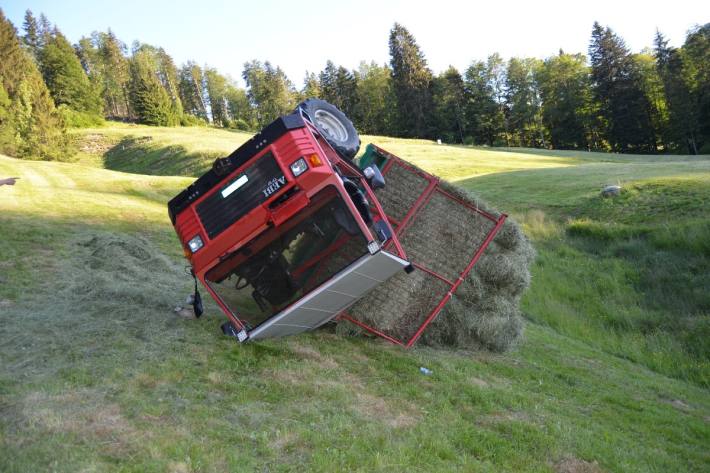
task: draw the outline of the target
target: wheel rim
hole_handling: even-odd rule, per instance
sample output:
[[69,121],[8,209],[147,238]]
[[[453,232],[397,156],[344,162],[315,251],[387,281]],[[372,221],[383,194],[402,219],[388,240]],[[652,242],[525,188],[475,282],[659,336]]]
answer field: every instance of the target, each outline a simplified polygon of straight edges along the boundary
[[348,134],[347,130],[340,120],[339,120],[331,113],[325,110],[320,109],[315,111],[314,116],[314,122],[328,137],[339,142],[345,142],[348,138]]

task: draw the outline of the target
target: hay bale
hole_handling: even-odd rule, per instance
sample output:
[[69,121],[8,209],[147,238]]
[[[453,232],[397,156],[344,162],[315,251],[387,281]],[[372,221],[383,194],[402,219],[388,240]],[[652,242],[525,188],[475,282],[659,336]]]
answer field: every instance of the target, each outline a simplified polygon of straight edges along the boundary
[[[515,345],[523,334],[523,321],[519,308],[520,298],[530,283],[529,268],[535,257],[535,251],[517,223],[509,217],[492,242],[444,309],[424,333],[420,343],[468,348],[483,348],[496,351],[504,351]],[[493,226],[491,221],[437,192],[408,227],[400,239],[410,259],[426,266],[452,281],[456,280]],[[445,293],[448,286],[422,270],[408,275],[398,275],[376,289],[350,309],[349,313],[360,320],[402,340],[410,338]],[[384,209],[390,215],[403,216],[426,186],[426,179],[394,165],[386,176],[388,186],[378,194]],[[449,183],[440,182],[440,189],[495,216],[497,212],[480,199]],[[352,328],[338,327],[339,333],[350,333]]]

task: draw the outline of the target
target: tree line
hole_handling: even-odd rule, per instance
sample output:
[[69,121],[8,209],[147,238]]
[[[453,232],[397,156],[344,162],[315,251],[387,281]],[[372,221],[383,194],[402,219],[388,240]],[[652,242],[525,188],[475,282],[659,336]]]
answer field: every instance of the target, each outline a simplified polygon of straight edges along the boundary
[[451,143],[644,153],[668,152],[697,154],[710,152],[710,23],[690,30],[682,47],[674,49],[659,31],[652,47],[633,54],[618,33],[594,22],[587,54],[562,52],[547,58],[503,58],[497,53],[473,62],[462,73],[452,66],[439,74],[433,73],[413,35],[401,24],[394,24],[389,37],[390,63],[363,62],[354,71],[328,60],[321,72],[306,72],[302,87],[297,88],[279,66],[255,60],[243,64],[244,88],[214,68],[191,61],[178,66],[163,48],[135,41],[130,48],[111,31],[92,33],[73,44],[42,14],[37,19],[29,9],[19,32],[0,10],[0,152],[14,156],[62,160],[70,151],[65,127],[100,125],[106,118],[163,126],[207,125],[244,130],[257,130],[279,116],[290,112],[302,99],[320,97],[343,109],[362,133],[441,140]]

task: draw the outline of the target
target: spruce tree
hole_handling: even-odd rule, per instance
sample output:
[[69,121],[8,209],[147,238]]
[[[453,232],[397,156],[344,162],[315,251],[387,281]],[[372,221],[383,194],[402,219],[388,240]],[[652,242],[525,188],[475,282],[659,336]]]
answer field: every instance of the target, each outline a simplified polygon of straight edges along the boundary
[[291,112],[296,104],[296,90],[283,71],[278,67],[274,67],[268,62],[262,63],[256,60],[244,64],[243,76],[248,88],[247,94],[251,105],[255,113],[257,125],[263,127],[280,116]]
[[329,102],[339,107],[339,101],[340,99],[337,94],[337,88],[336,84],[337,76],[337,68],[331,60],[327,60],[324,70],[319,73],[319,88],[321,93],[320,98]]
[[129,89],[129,95],[132,109],[138,121],[145,124],[160,126],[172,126],[178,123],[179,118],[174,115],[171,101],[165,89],[159,80],[154,59],[149,51],[139,49],[134,53],[129,65],[130,74]]
[[625,152],[656,152],[656,144],[650,116],[650,105],[642,89],[640,73],[636,67],[624,41],[609,28],[604,28],[596,21],[592,33],[592,38],[589,49],[592,69],[592,84],[595,98],[599,105],[599,109],[605,124],[605,137],[614,151]]
[[74,49],[61,32],[55,28],[46,38],[46,42],[39,51],[38,55],[39,63],[42,74],[56,105],[65,105],[72,110],[85,113],[92,116],[101,117],[104,113],[98,88],[88,78]]
[[2,152],[22,158],[63,159],[68,155],[68,142],[62,118],[57,112],[49,92],[36,65],[30,56],[22,47],[14,27],[0,8],[0,85],[5,118],[0,119],[0,135],[7,137],[10,133],[13,137],[11,144],[6,137],[2,139]]
[[357,103],[357,79],[354,74],[342,66],[336,66],[331,60],[327,61],[325,69],[319,74],[320,80],[319,86],[321,93],[321,98],[327,101],[337,107],[353,120],[355,120],[356,107]]
[[27,9],[25,13],[23,25],[23,29],[25,32],[22,39],[24,44],[28,49],[33,57],[37,60],[38,53],[40,48],[39,27],[37,22],[31,10]]
[[130,108],[129,93],[129,81],[131,77],[129,66],[129,60],[125,57],[126,48],[125,44],[119,40],[110,28],[107,33],[101,33],[97,35],[96,41],[103,68],[104,87],[103,92],[107,116],[123,119],[136,117]]
[[336,73],[335,80],[335,85],[336,95],[339,99],[336,106],[348,116],[354,119],[358,119],[355,116],[357,104],[357,79],[354,74],[343,66],[339,66]]
[[304,79],[304,84],[302,89],[300,93],[300,100],[304,100],[310,98],[321,98],[321,90],[320,83],[318,77],[315,73],[309,73],[307,70]]
[[390,57],[390,63],[392,71],[392,85],[397,101],[397,134],[409,137],[428,137],[431,120],[432,104],[430,87],[432,79],[432,74],[428,67],[424,56],[412,34],[402,25],[395,23],[390,33],[389,43]]

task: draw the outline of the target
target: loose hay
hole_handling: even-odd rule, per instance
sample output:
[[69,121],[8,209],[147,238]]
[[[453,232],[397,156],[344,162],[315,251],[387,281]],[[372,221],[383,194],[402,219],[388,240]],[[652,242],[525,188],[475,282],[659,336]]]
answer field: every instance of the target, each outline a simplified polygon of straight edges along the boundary
[[[446,345],[467,348],[484,348],[501,352],[512,347],[521,338],[524,326],[519,307],[521,296],[530,283],[529,267],[535,258],[535,251],[517,223],[509,217],[452,299],[425,332],[420,341],[430,345]],[[464,270],[494,224],[483,216],[466,208],[437,191],[417,215],[400,239],[410,259],[424,265],[452,281]],[[409,339],[444,295],[449,287],[421,270],[408,275],[398,275],[376,289],[350,309],[349,313],[357,319],[401,340]],[[426,179],[395,164],[386,175],[388,186],[377,194],[387,214],[401,218],[425,188]],[[439,182],[440,189],[493,215],[499,214],[481,200],[465,191],[445,182]],[[339,324],[339,333],[352,333],[351,324]]]

